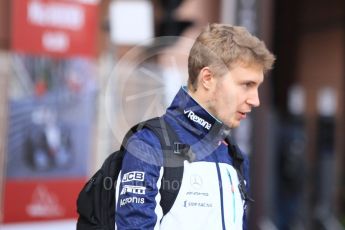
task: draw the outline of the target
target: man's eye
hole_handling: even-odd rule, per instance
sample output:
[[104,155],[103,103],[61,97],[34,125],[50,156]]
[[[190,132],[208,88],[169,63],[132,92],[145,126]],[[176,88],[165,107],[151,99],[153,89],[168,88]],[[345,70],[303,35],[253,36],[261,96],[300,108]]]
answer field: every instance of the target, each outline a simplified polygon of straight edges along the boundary
[[248,82],[244,84],[246,86],[244,87],[250,88],[250,87],[254,86],[254,83],[252,82]]

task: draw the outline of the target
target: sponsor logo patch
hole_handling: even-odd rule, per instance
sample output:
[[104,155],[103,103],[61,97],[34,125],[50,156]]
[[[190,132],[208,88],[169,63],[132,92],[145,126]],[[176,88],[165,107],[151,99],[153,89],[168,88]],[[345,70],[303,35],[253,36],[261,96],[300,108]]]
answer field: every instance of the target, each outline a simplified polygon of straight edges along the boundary
[[144,181],[145,173],[140,171],[133,171],[129,172],[123,175],[122,182],[139,181]]
[[143,195],[145,194],[146,187],[140,186],[124,185],[121,191],[120,195],[125,195],[123,194],[129,193]]
[[134,203],[135,204],[144,204],[145,202],[144,198],[136,197],[127,197],[129,198],[124,198],[120,200],[120,207],[123,206],[124,206],[128,204]]
[[191,185],[194,189],[198,189],[202,188],[203,184],[203,183],[202,179],[200,175],[191,175],[190,179],[190,183]]
[[191,207],[195,207],[210,208],[213,206],[212,203],[202,202],[197,202],[185,200],[183,206],[184,207],[186,208]]
[[208,130],[210,130],[212,125],[208,122],[202,118],[196,115],[193,111],[189,110],[184,110],[184,114],[186,115],[187,113],[187,118],[188,118],[192,121],[197,123]]
[[208,196],[210,195],[206,192],[198,192],[190,191],[185,194],[188,196]]

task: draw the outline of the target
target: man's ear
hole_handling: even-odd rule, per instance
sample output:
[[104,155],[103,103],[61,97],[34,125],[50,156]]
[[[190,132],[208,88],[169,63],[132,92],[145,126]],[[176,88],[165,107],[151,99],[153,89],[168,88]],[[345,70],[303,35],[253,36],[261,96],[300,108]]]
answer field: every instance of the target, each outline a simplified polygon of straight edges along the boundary
[[209,67],[205,67],[201,69],[199,74],[200,74],[199,82],[203,88],[208,89],[208,90],[214,87],[214,76],[212,72]]

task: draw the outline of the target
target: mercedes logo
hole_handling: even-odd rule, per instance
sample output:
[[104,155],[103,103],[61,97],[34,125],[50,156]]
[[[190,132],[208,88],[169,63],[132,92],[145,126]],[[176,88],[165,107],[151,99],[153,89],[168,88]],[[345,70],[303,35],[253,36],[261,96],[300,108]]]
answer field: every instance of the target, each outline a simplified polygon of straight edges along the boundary
[[190,178],[190,183],[192,187],[196,189],[200,189],[201,188],[203,183],[202,181],[202,177],[199,175],[192,175]]

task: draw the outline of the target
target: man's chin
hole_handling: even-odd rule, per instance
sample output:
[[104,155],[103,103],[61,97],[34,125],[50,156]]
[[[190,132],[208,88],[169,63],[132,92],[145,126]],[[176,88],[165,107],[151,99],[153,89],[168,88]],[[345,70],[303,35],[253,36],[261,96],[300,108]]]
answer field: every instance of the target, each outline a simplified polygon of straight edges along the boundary
[[240,125],[240,121],[232,121],[228,122],[224,122],[225,125],[232,129],[235,128],[236,128]]
[[229,128],[233,129],[238,127],[239,125],[240,127],[240,121],[232,121],[227,124],[225,123]]

